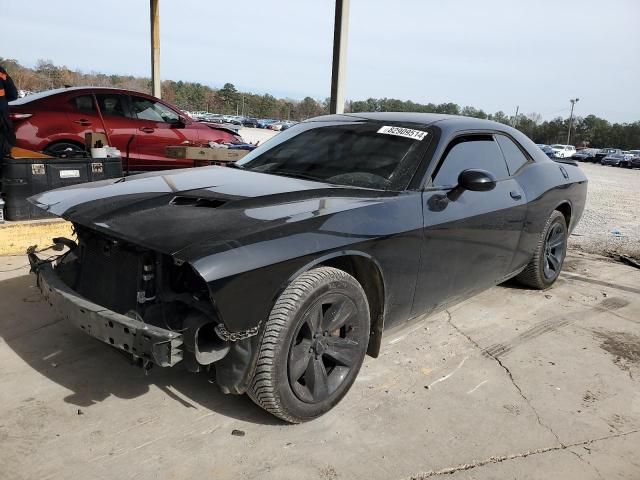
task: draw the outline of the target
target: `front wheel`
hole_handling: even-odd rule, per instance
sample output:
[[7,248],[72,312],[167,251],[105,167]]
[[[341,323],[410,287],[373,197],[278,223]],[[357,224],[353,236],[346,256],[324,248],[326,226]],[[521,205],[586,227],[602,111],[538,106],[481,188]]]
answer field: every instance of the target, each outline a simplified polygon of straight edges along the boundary
[[555,210],[548,219],[538,242],[533,258],[523,271],[515,279],[524,285],[540,290],[548,288],[556,281],[561,271],[564,260],[566,255],[568,231],[564,215],[560,212]]
[[329,267],[320,267],[301,274],[285,290],[276,302],[266,324],[258,356],[256,371],[247,392],[254,402],[277,417],[292,423],[299,423],[318,417],[332,408],[343,398],[355,380],[364,359],[369,339],[369,308],[365,293],[356,279],[344,271]]

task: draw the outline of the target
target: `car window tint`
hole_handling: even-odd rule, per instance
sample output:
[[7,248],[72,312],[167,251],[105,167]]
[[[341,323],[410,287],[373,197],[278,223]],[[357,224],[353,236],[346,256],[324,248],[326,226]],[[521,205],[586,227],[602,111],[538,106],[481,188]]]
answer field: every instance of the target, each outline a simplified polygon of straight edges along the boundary
[[124,99],[123,95],[117,94],[96,94],[96,98],[101,112],[103,116],[110,116],[125,117]]
[[380,132],[382,125],[374,122],[326,124],[313,122],[306,124],[299,124],[287,130],[252,152],[239,163],[242,167],[250,170],[286,176],[290,176],[336,184],[388,190],[403,189],[414,175],[419,157],[418,153],[429,137],[428,132],[423,131],[426,136],[423,141],[392,134],[385,134]]
[[84,113],[95,113],[95,109],[92,95],[83,95],[73,98],[73,102],[77,111]]
[[133,113],[139,120],[147,120],[156,122],[175,123],[179,121],[179,115],[174,111],[160,102],[151,100],[146,98],[133,96],[132,99],[132,107]]
[[458,182],[458,176],[463,170],[470,169],[482,169],[490,172],[499,180],[503,179],[509,176],[505,162],[499,147],[491,135],[479,135],[477,136],[462,137],[455,140],[449,145],[447,154],[434,179],[434,185],[439,186],[455,186]]
[[527,158],[514,142],[509,138],[503,135],[496,135],[495,137],[504,155],[510,175],[512,175],[524,165],[528,162]]

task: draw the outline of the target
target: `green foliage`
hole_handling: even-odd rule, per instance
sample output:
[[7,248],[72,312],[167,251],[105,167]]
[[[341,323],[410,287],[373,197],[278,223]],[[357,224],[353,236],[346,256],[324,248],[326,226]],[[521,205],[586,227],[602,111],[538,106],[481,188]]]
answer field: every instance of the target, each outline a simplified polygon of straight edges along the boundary
[[[301,101],[289,99],[280,99],[268,94],[260,95],[247,92],[239,92],[233,84],[225,83],[222,88],[216,89],[200,83],[166,80],[162,82],[162,97],[183,109],[191,111],[207,111],[226,114],[240,114],[262,118],[290,119],[301,120],[328,113],[329,98],[320,101],[307,96]],[[423,104],[391,98],[369,98],[365,100],[347,101],[346,112],[387,112],[392,111],[452,114],[487,119],[515,126],[537,143],[566,143],[569,124],[568,119],[557,118],[544,122],[539,114],[519,115],[517,119],[500,111],[490,114],[470,106],[461,107],[455,103]],[[39,91],[71,85],[107,86],[151,93],[151,82],[149,78],[97,73],[86,73],[71,70],[64,66],[57,66],[50,60],[39,60],[34,68],[23,67],[17,60],[0,57],[0,64],[7,68],[19,89]],[[640,121],[632,123],[611,123],[594,115],[574,118],[571,143],[578,146],[607,147],[616,147],[624,149],[640,149]]]
[[[569,125],[569,119],[557,118],[543,122],[541,115],[534,113],[526,115],[518,115],[517,119],[500,111],[493,114],[488,114],[483,111],[470,106],[461,107],[454,103],[432,104],[434,103],[422,104],[394,99],[384,98],[380,99],[370,98],[366,100],[348,102],[347,111],[354,112],[387,112],[391,111],[410,112],[437,113],[460,115],[492,120],[497,122],[514,126],[528,136],[537,143],[553,144],[558,143],[566,143]],[[571,143],[577,146],[604,147],[615,147],[623,149],[640,149],[640,121],[632,123],[611,123],[594,115],[589,115],[583,118],[579,117],[574,118],[572,129]]]

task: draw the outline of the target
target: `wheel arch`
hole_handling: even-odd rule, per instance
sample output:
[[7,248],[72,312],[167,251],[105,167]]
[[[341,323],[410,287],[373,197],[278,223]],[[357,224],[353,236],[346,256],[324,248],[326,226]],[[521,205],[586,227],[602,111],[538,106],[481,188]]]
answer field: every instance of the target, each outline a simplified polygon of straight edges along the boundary
[[368,355],[375,358],[379,355],[384,324],[386,302],[385,301],[385,284],[381,266],[372,256],[359,251],[344,251],[333,253],[316,259],[292,275],[288,283],[301,274],[316,267],[323,266],[333,267],[346,272],[355,278],[361,285],[366,295],[370,311],[370,329],[369,342],[367,350]]
[[572,216],[572,206],[570,202],[566,200],[557,205],[554,210],[556,210],[563,214],[566,222],[567,229],[570,231],[570,224]]
[[79,147],[84,150],[85,149],[85,145],[76,139],[60,138],[62,139],[58,139],[48,142],[44,148],[42,148],[42,152],[43,152],[55,145],[63,143],[73,144]]

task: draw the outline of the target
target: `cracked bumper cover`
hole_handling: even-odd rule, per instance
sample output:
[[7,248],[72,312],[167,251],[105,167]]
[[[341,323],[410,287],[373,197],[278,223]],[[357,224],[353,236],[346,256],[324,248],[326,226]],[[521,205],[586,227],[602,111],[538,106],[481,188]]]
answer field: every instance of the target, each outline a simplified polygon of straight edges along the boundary
[[33,272],[37,275],[37,284],[45,299],[65,318],[91,336],[128,353],[163,367],[170,367],[181,361],[183,357],[182,345],[183,339],[181,334],[144,323],[104,308],[79,295],[64,283],[57,275],[51,264],[41,262],[35,254],[30,254],[29,258]]

